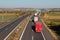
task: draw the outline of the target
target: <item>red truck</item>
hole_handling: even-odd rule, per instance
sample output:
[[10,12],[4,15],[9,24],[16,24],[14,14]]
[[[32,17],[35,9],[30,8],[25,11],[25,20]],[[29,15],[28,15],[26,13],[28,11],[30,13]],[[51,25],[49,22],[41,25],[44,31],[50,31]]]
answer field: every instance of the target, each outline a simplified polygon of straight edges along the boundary
[[35,17],[34,18],[35,30],[37,32],[41,32],[42,30],[42,23],[40,23],[39,18],[37,16]]
[[35,22],[35,31],[37,32],[41,32],[42,30],[42,23],[37,22],[36,24]]

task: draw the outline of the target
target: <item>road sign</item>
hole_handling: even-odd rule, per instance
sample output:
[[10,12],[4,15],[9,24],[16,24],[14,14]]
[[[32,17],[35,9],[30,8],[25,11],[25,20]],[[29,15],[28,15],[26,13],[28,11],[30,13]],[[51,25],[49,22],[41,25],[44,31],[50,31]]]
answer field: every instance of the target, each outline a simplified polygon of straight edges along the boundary
[[38,13],[42,11],[40,10],[36,10]]

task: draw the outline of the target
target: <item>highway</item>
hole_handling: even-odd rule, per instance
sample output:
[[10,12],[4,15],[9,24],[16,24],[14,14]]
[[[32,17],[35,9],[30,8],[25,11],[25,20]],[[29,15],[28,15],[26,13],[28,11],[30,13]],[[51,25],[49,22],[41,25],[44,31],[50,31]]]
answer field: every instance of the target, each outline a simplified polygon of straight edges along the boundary
[[31,14],[27,14],[29,15],[25,15],[17,19],[12,22],[11,22],[7,25],[4,26],[3,24],[4,27],[0,28],[0,40],[4,40],[4,38],[16,27],[23,19],[24,21],[24,17],[25,18]]
[[28,23],[25,29],[26,30],[22,30],[24,31],[21,36],[19,40],[54,40],[54,38],[52,36],[45,27],[41,20],[39,21],[43,24],[43,28],[42,32],[39,33],[35,32],[35,28],[34,24],[31,20],[32,20],[34,16],[33,16],[30,21]]

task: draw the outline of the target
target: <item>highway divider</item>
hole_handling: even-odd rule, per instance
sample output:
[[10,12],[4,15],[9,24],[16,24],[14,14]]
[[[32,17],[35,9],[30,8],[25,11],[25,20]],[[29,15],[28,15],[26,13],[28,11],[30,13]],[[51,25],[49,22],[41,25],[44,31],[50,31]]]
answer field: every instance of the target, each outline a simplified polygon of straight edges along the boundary
[[[12,23],[13,23],[19,19],[23,17],[25,17],[25,15],[27,16],[29,14],[25,14],[23,15],[21,16],[14,20],[13,20],[10,22],[3,25],[2,26],[0,29],[2,29],[6,26]],[[4,40],[6,40],[12,33],[16,28],[17,30],[17,27],[15,27],[5,38]],[[20,21],[20,23],[21,23],[21,22]]]
[[23,30],[25,27],[25,26],[29,21],[32,16],[33,15],[31,15],[27,17],[20,23],[19,23],[15,29],[13,29],[13,31],[10,31],[12,32],[8,35],[10,36],[8,36],[3,40],[19,40]]

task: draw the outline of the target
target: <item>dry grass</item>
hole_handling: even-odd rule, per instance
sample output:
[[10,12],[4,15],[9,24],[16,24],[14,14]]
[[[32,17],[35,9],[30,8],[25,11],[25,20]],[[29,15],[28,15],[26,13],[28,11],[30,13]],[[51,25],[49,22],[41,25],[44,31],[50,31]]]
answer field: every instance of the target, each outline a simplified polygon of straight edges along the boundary
[[15,15],[1,15],[0,18],[0,25],[4,24],[3,23],[12,21],[14,19],[19,18]]
[[52,34],[53,32],[59,40],[60,38],[60,13],[56,12],[52,13],[49,13],[44,16],[43,19],[46,25],[47,25],[50,30],[52,30]]
[[52,19],[60,19],[60,16],[50,16],[47,18]]
[[51,13],[48,14],[49,19],[60,19],[60,15],[58,12],[56,13],[49,14]]
[[13,14],[9,13],[3,13],[5,14],[0,14],[1,15],[18,15],[20,14],[11,13]]
[[6,22],[9,22],[23,15],[25,14],[16,13],[18,14],[14,13],[10,14],[12,13],[6,13],[2,14],[1,12],[0,17],[0,25],[1,25]]
[[[25,26],[29,20],[28,19],[32,18],[30,17],[32,16],[28,17],[21,22],[22,23],[18,25],[19,27],[9,36],[7,40],[18,40],[21,35],[22,32],[25,27]],[[27,21],[27,22],[26,23],[26,21]]]
[[0,22],[0,25],[4,24],[4,22]]

